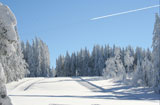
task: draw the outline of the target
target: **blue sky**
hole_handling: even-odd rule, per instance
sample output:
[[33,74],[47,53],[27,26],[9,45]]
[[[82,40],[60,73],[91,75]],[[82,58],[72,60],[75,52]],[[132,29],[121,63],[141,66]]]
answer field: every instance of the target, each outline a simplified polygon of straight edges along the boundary
[[153,29],[155,18],[155,13],[158,12],[158,8],[154,8],[146,10],[118,16],[106,18],[98,20],[92,21],[89,19],[101,16],[130,10],[149,6],[158,4],[158,0],[1,0],[1,2],[9,6],[16,16],[18,23],[18,30],[20,38],[22,41],[31,40],[36,36],[39,37],[49,46],[51,61],[51,65],[55,65],[56,58],[61,54],[65,54],[66,50],[70,53],[74,52],[86,47],[91,51],[93,46],[93,45],[97,44],[101,45],[110,44],[111,46],[114,44],[123,47],[130,45],[134,47],[139,46],[146,48],[151,47],[152,41],[152,37]]

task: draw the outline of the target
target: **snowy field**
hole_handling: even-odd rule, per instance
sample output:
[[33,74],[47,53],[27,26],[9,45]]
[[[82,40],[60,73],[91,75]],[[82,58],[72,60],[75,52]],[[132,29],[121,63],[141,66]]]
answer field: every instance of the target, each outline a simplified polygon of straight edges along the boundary
[[159,100],[160,96],[156,94],[153,93],[150,89],[141,87],[137,88],[124,85],[120,84],[120,82],[116,82],[110,79],[111,80],[105,80],[100,77],[79,77],[75,78],[60,77],[56,78],[26,78],[17,82],[14,82],[7,84],[7,87],[8,93],[11,99],[12,99],[13,105],[159,105]]

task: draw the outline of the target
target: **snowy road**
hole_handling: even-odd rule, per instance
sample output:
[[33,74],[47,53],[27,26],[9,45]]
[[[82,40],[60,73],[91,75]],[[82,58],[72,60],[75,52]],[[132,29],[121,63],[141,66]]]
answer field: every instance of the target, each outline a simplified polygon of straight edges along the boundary
[[58,78],[26,78],[18,82],[14,82],[7,84],[7,87],[8,93],[14,105],[140,105],[144,104],[147,105],[159,105],[159,100],[160,96],[153,93],[150,89],[146,88],[139,87],[139,88],[123,85],[118,82],[114,82],[113,80],[105,80],[100,77],[84,77],[70,78],[60,77]]

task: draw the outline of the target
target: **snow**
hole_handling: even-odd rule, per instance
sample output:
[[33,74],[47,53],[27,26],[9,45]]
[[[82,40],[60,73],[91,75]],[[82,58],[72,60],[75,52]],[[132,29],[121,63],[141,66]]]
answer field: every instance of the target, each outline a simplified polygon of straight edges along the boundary
[[158,105],[159,101],[160,95],[155,94],[152,90],[148,88],[138,87],[132,87],[121,84],[121,81],[117,82],[111,79],[106,80],[101,77],[60,77],[56,78],[26,78],[21,80],[17,82],[14,82],[7,84],[7,90],[10,97],[12,101],[13,105],[112,105],[141,105],[145,104],[146,105]]

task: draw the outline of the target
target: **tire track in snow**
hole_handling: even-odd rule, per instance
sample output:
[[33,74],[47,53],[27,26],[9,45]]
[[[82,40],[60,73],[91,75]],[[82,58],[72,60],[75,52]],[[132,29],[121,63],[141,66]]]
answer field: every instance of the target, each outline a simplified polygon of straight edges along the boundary
[[25,86],[24,91],[26,91],[34,85],[46,79],[44,78],[33,82],[26,87]]
[[[25,90],[27,90],[32,86],[37,83],[45,79],[43,78],[44,79],[40,79],[38,80],[33,78],[32,80],[30,77],[30,79],[23,81],[15,85],[12,89],[10,93],[16,91],[18,89],[23,88],[21,90],[27,91]],[[28,82],[29,82],[29,83],[28,84]]]
[[25,83],[29,81],[31,81],[31,79],[28,80],[24,81],[23,81],[14,86],[13,90],[14,90]]
[[11,89],[10,90],[10,94],[13,93],[18,89],[23,88],[21,87],[25,86],[25,84],[34,80],[35,79],[28,78],[30,79],[24,80],[23,80],[19,83],[18,83]]

